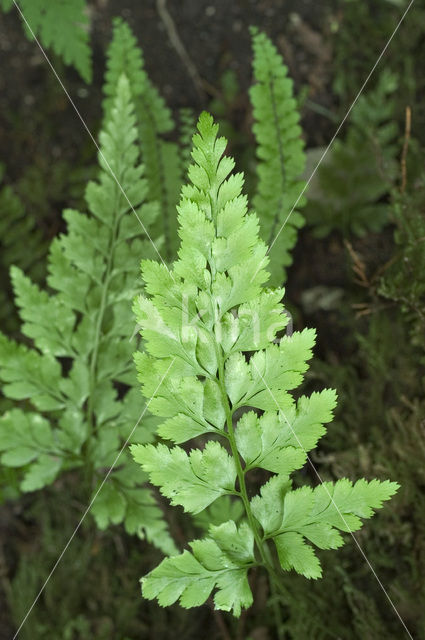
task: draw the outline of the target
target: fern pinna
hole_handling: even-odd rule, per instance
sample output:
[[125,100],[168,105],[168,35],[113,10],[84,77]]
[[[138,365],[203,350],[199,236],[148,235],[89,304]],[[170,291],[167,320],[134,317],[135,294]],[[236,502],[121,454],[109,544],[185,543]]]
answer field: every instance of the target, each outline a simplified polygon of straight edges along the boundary
[[[171,270],[155,261],[142,261],[142,273],[148,297],[138,296],[134,308],[147,351],[135,355],[143,392],[154,414],[166,419],[157,428],[158,436],[175,444],[135,444],[130,448],[135,459],[173,505],[181,505],[185,511],[196,515],[222,496],[236,496],[243,504],[245,517],[238,527],[233,520],[210,526],[207,537],[190,542],[190,550],[168,558],[142,579],[142,592],[147,599],[157,598],[163,607],[178,600],[184,608],[203,604],[215,587],[215,607],[239,615],[242,608],[250,606],[253,599],[247,577],[250,568],[264,566],[275,583],[279,578],[269,541],[274,543],[282,570],[293,569],[308,578],[318,578],[322,571],[312,546],[322,549],[336,548],[344,544],[340,531],[353,531],[397,490],[397,483],[360,480],[353,485],[347,478],[315,487],[292,488],[290,474],[304,465],[308,452],[325,432],[324,424],[331,420],[337,394],[330,388],[295,401],[289,392],[301,383],[316,336],[311,328],[277,340],[288,320],[281,302],[284,290],[263,288],[268,279],[266,245],[260,240],[257,215],[247,213],[247,199],[242,194],[243,174],[231,174],[235,162],[224,154],[227,140],[217,136],[218,128],[206,112],[199,119],[189,174],[190,184],[183,188],[179,211],[180,250]],[[251,498],[250,471],[259,468],[274,475]],[[206,446],[187,451],[179,445],[200,436]]]
[[304,219],[297,209],[305,204],[305,199],[300,196],[305,183],[299,179],[305,168],[305,155],[297,103],[293,96],[293,81],[287,76],[288,71],[274,45],[266,35],[252,28],[253,63],[254,83],[250,90],[250,95],[255,122],[253,128],[257,146],[257,190],[252,202],[261,222],[260,235],[270,247],[270,257],[269,268],[272,284],[279,287],[285,279],[286,269],[292,262],[291,251],[296,243],[297,231],[304,223]]
[[[3,391],[6,396],[20,403],[0,418],[0,446],[2,465],[20,469],[22,491],[33,491],[50,484],[64,471],[80,469],[89,495],[95,495],[107,471],[116,460],[122,444],[141,415],[132,360],[133,346],[130,339],[134,330],[130,301],[136,293],[138,255],[156,255],[152,245],[144,234],[139,219],[149,228],[157,213],[156,205],[146,204],[147,186],[142,167],[138,162],[137,133],[128,80],[123,75],[117,83],[113,105],[100,136],[101,148],[99,181],[87,184],[86,199],[91,216],[70,209],[63,212],[68,231],[52,242],[48,264],[48,291],[42,290],[16,267],[11,270],[13,286],[22,322],[22,332],[33,344],[33,348],[13,341],[0,334],[0,379],[4,382]],[[128,454],[123,453],[92,506],[92,514],[100,528],[122,522],[129,533],[145,535],[166,552],[172,552],[174,546],[166,531],[165,523],[150,491],[139,486],[143,479]],[[132,435],[132,442],[148,441],[152,433],[152,418],[143,420]],[[129,202],[136,208],[136,214],[132,211]]]

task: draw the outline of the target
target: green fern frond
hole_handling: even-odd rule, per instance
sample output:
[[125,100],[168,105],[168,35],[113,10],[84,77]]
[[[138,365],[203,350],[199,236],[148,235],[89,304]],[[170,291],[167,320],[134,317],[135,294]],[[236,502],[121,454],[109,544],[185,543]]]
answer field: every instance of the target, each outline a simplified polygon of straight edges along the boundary
[[194,131],[196,127],[196,121],[194,111],[190,108],[184,108],[179,111],[180,130],[179,128],[180,137],[179,138],[182,167],[182,175],[185,176],[190,165],[191,161],[192,139]]
[[[63,212],[68,230],[52,242],[48,262],[48,284],[52,293],[41,289],[17,267],[11,269],[12,282],[24,334],[34,346],[27,347],[0,335],[0,377],[4,384],[3,391],[9,399],[26,401],[29,410],[20,406],[6,412],[0,420],[0,442],[1,460],[4,465],[21,469],[21,491],[33,491],[52,483],[59,474],[70,469],[84,469],[89,494],[95,495],[108,469],[115,463],[123,441],[129,436],[132,427],[140,422],[140,411],[134,387],[131,338],[134,326],[129,303],[137,291],[137,257],[142,253],[153,257],[155,253],[130,205],[129,200],[146,228],[150,228],[157,214],[157,207],[146,202],[148,189],[138,157],[136,120],[127,77],[121,76],[117,83],[115,100],[100,134],[99,179],[88,184],[86,198],[90,216],[70,209]],[[149,490],[140,486],[142,480],[127,453],[122,453],[118,464],[92,506],[92,514],[100,528],[122,522],[128,532],[144,535],[167,553],[174,550],[160,510]],[[132,442],[148,442],[152,433],[152,418],[135,428],[131,438]],[[111,171],[120,181],[119,186]]]
[[262,237],[267,244],[271,245],[269,270],[272,284],[278,287],[285,279],[286,269],[292,262],[291,251],[296,242],[297,231],[304,223],[304,219],[298,210],[305,202],[303,198],[298,199],[305,184],[300,178],[305,168],[305,157],[296,101],[293,96],[293,82],[287,75],[288,71],[274,45],[265,34],[252,29],[252,34],[254,85],[249,89],[255,122],[253,129],[257,144],[257,190],[253,200],[254,207],[260,220]]
[[[322,570],[313,548],[334,549],[344,544],[340,532],[356,530],[397,490],[397,483],[359,480],[354,485],[346,479],[312,488],[293,489],[290,474],[304,465],[307,453],[326,431],[324,425],[331,420],[336,402],[335,391],[327,389],[295,401],[291,392],[302,383],[315,340],[315,331],[305,330],[276,341],[276,336],[289,322],[281,301],[283,291],[263,288],[268,279],[266,245],[259,237],[258,218],[247,211],[247,199],[242,194],[243,174],[231,174],[235,162],[224,154],[228,141],[217,136],[218,128],[208,113],[201,114],[188,173],[190,183],[183,187],[178,211],[181,246],[170,273],[161,263],[142,261],[142,273],[148,297],[139,296],[133,304],[146,351],[135,355],[143,394],[150,399],[151,412],[163,420],[156,432],[175,446],[146,444],[131,445],[132,456],[172,505],[181,505],[186,512],[198,514],[226,496],[242,502],[244,513],[237,526],[233,520],[210,525],[207,537],[189,543],[191,550],[165,560],[142,579],[142,594],[164,606],[178,601],[185,609],[203,604],[215,588],[215,608],[233,612],[237,616],[253,602],[247,574],[253,566],[263,566],[276,584],[279,569],[292,569],[308,578],[319,578]],[[258,468],[274,475],[251,500],[247,492],[252,470]],[[185,449],[178,445],[201,435],[207,440],[203,448]],[[275,547],[281,564],[278,571],[273,565],[269,540]]]
[[[85,82],[91,82],[92,70],[91,51],[89,45],[89,30],[87,4],[85,0],[56,0],[52,2],[44,0],[19,0],[19,6],[25,19],[29,23],[30,30],[24,22],[24,30],[29,39],[32,39],[31,30],[45,48],[50,48],[64,60],[65,64],[75,67]],[[9,11],[13,6],[12,0],[1,0],[1,5],[4,11]]]
[[145,173],[148,184],[148,199],[159,203],[160,211],[157,221],[153,228],[154,233],[163,235],[164,239],[165,256],[169,260],[175,256],[177,245],[177,230],[175,210],[177,203],[181,184],[182,170],[178,147],[175,143],[165,140],[162,136],[174,129],[174,125],[171,112],[157,90],[151,82],[146,73],[142,51],[127,24],[118,18],[114,22],[113,38],[107,53],[107,67],[104,108],[107,115],[110,105],[110,96],[114,93],[117,80],[122,72],[129,78],[138,126],[142,157],[145,167]]
[[396,104],[395,95],[398,85],[397,77],[388,70],[381,74],[377,87],[365,95],[360,96],[353,110],[350,122],[345,139],[337,139],[318,170],[314,193],[310,196],[307,211],[308,222],[313,226],[316,237],[323,237],[336,229],[346,236],[352,235],[363,236],[369,232],[378,232],[390,221],[389,212],[390,206],[389,195],[398,172],[397,156],[399,151],[398,141],[399,129],[395,115]]

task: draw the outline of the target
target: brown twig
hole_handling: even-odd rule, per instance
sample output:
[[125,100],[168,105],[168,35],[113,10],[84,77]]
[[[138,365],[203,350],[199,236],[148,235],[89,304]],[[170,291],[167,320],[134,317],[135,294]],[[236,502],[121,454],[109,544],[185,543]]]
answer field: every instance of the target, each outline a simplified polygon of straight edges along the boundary
[[383,310],[388,309],[394,308],[396,306],[395,303],[390,303],[377,305],[373,305],[370,303],[364,302],[359,303],[354,303],[350,306],[356,311],[356,318],[358,318],[380,312]]
[[196,66],[190,57],[179,35],[174,21],[167,7],[167,0],[156,0],[156,4],[159,15],[163,23],[171,43],[186,68],[189,75],[195,87],[197,93],[201,102],[205,102],[205,90],[212,95],[217,95],[218,90],[200,76]]
[[408,149],[411,133],[411,110],[410,106],[406,106],[405,127],[405,133],[401,159],[401,169],[402,179],[400,188],[400,192],[403,194],[405,192],[407,180],[407,170],[406,161]]
[[366,288],[370,288],[371,283],[366,273],[366,268],[365,264],[358,253],[354,249],[351,243],[346,239],[345,245],[349,253],[352,260],[352,266],[353,270],[357,277],[355,280],[356,283]]
[[364,302],[354,303],[350,306],[356,311],[357,318],[377,312],[385,308],[389,308],[393,304],[379,304],[377,297],[377,282],[382,274],[394,261],[394,257],[381,267],[370,277],[366,274],[366,266],[360,255],[355,251],[350,242],[346,239],[345,245],[350,255],[352,262],[352,267],[355,274],[354,282],[364,288],[367,288],[372,299],[372,302]]

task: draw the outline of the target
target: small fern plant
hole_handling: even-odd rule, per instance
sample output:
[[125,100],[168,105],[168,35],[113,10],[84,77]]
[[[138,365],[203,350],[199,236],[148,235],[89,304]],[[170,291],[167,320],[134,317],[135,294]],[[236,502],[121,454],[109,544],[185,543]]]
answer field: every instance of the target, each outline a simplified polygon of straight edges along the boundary
[[[143,596],[165,606],[178,600],[185,609],[203,604],[215,588],[215,608],[239,614],[254,601],[247,576],[253,567],[265,567],[276,589],[282,586],[280,572],[292,569],[308,578],[320,578],[322,568],[313,548],[334,549],[344,544],[340,531],[355,531],[399,486],[391,481],[342,480],[294,489],[290,475],[305,464],[307,455],[324,433],[336,403],[335,390],[327,389],[295,401],[290,392],[301,383],[315,340],[315,330],[308,329],[279,338],[288,321],[281,301],[284,290],[264,288],[268,279],[266,245],[260,238],[257,215],[247,212],[247,199],[242,194],[243,174],[231,174],[235,162],[224,154],[227,140],[217,136],[218,129],[211,116],[204,112],[199,119],[189,173],[190,184],[183,187],[178,211],[180,244],[178,258],[169,270],[157,261],[143,260],[142,274],[148,296],[137,296],[134,307],[146,350],[135,355],[144,396],[150,400],[150,411],[164,420],[157,427],[158,436],[172,444],[132,444],[131,452],[149,478],[173,506],[180,505],[187,513],[198,514],[224,496],[242,502],[244,515],[238,526],[233,520],[211,525],[206,538],[190,541],[190,550],[167,558],[141,580]],[[259,490],[251,481],[260,471],[265,481]],[[195,439],[200,446],[189,449],[180,445]]]
[[[100,136],[100,172],[98,181],[88,183],[86,195],[90,216],[70,209],[63,212],[68,230],[52,242],[48,260],[48,289],[44,290],[34,283],[16,266],[11,269],[12,282],[26,343],[19,343],[0,333],[0,378],[5,396],[17,403],[0,418],[0,448],[2,465],[18,469],[21,492],[35,491],[52,484],[60,474],[72,471],[81,479],[72,486],[84,486],[84,501],[95,497],[91,511],[100,529],[122,522],[127,532],[145,536],[168,554],[175,549],[160,510],[150,490],[142,487],[143,480],[127,452],[118,457],[121,447],[135,425],[132,442],[147,441],[152,437],[152,417],[141,420],[136,377],[133,370],[131,338],[134,326],[130,303],[137,291],[137,264],[140,253],[153,257],[155,252],[141,225],[149,228],[157,215],[158,207],[146,201],[148,189],[138,157],[137,133],[128,80],[122,75],[116,85],[113,103]],[[115,467],[103,487],[103,481],[108,470],[116,462]],[[135,214],[128,203],[136,208]]]

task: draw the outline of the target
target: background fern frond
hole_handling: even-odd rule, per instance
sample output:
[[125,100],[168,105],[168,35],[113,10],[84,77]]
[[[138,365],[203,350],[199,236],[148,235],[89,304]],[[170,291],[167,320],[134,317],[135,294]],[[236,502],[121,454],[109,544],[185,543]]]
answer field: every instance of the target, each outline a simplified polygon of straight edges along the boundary
[[179,110],[179,132],[180,156],[181,154],[182,172],[183,176],[185,176],[191,161],[192,139],[196,126],[196,118],[193,109],[189,108],[184,108]]
[[307,207],[307,218],[317,237],[324,237],[334,230],[338,230],[346,237],[350,235],[363,236],[369,232],[378,232],[389,222],[390,192],[398,172],[397,158],[399,149],[398,140],[400,133],[395,113],[396,107],[395,95],[398,85],[398,78],[388,70],[381,74],[377,86],[367,94],[361,96],[354,108],[345,138],[335,140],[327,157],[318,169],[314,190],[309,195],[309,203]]
[[175,127],[170,110],[156,88],[150,80],[145,70],[143,53],[129,27],[124,21],[117,18],[114,22],[113,38],[107,53],[107,66],[104,109],[107,115],[110,107],[110,96],[114,93],[117,81],[121,73],[125,73],[129,78],[136,114],[142,157],[145,167],[145,173],[148,185],[148,199],[159,203],[160,211],[157,221],[153,228],[154,233],[164,236],[164,251],[166,259],[170,260],[175,256],[177,241],[176,206],[178,200],[182,174],[182,169],[178,146],[174,142],[164,139],[164,134],[168,134]]
[[[44,47],[53,49],[56,54],[63,58],[65,64],[74,66],[85,81],[90,83],[92,76],[92,70],[91,51],[89,45],[89,30],[87,6],[85,0],[56,0],[52,2],[48,0],[19,0],[19,5],[22,12],[31,29]],[[3,11],[9,11],[13,6],[11,0],[0,0]],[[32,34],[24,23],[24,30],[29,39],[32,39]]]
[[[4,383],[3,393],[12,400],[26,403],[6,411],[0,421],[0,446],[2,464],[19,470],[21,491],[34,491],[52,483],[60,473],[81,469],[86,500],[97,492],[108,468],[115,462],[122,443],[134,428],[132,442],[150,441],[153,422],[148,418],[140,423],[140,409],[134,392],[135,376],[132,363],[132,337],[134,326],[131,311],[131,301],[137,290],[137,257],[143,254],[152,257],[156,254],[132,208],[136,210],[145,227],[150,228],[157,214],[156,204],[146,203],[148,188],[138,156],[136,120],[128,80],[123,74],[117,82],[115,98],[100,134],[99,179],[88,184],[86,198],[91,216],[70,209],[63,212],[68,230],[53,241],[49,255],[47,280],[50,290],[43,290],[17,267],[12,268],[11,275],[23,333],[34,344],[30,348],[0,335],[0,377]],[[140,474],[124,452],[92,507],[92,513],[100,529],[122,522],[128,532],[146,537],[167,553],[174,549],[161,512],[149,490],[140,486]]]
[[304,203],[304,198],[299,199],[297,209],[292,211],[304,185],[300,177],[304,170],[305,164],[304,144],[301,136],[302,132],[299,123],[300,118],[293,94],[293,82],[288,76],[287,68],[270,39],[264,34],[252,29],[252,33],[254,85],[249,89],[255,122],[253,129],[257,144],[257,191],[252,201],[260,220],[262,238],[268,244],[274,243],[270,253],[270,270],[272,284],[276,286],[284,282],[286,269],[292,262],[291,253],[297,238],[297,231],[304,223],[304,219],[298,210]]

